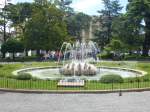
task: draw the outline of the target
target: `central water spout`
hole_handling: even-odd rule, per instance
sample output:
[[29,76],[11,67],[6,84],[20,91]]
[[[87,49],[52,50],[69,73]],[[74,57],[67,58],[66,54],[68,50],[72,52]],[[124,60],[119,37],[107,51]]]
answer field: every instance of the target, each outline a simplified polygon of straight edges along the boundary
[[[90,64],[88,60],[92,58],[93,58],[93,60],[96,55],[97,48],[94,42],[91,41],[87,42],[86,43],[83,39],[83,42],[75,41],[77,42],[73,44],[69,43],[66,43],[65,53],[64,54],[64,58],[63,62],[65,63],[66,59],[71,60],[71,62],[70,63],[65,65],[64,63],[63,66],[60,70],[61,74],[65,75],[74,76],[74,77],[79,76],[85,75],[86,76],[91,76],[96,75],[97,71],[97,69],[94,65]],[[61,50],[63,48],[62,46]]]

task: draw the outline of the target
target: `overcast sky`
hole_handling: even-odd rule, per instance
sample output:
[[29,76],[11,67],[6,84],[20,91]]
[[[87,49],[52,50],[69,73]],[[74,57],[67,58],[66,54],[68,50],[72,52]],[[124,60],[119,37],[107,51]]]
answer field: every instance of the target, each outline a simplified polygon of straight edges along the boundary
[[[102,0],[73,0],[73,2],[71,6],[75,9],[75,11],[83,12],[90,15],[96,15],[97,14],[97,10],[99,10],[103,8]],[[128,0],[119,0],[121,5],[125,7],[124,8],[122,12],[125,12],[126,7],[127,3]],[[31,2],[34,0],[11,0],[12,3],[23,2]],[[0,0],[0,4],[3,4],[5,0]]]

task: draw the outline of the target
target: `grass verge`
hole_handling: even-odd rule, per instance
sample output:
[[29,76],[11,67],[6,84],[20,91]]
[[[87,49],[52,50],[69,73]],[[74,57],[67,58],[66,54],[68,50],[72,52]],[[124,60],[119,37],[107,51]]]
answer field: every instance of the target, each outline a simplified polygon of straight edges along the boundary
[[32,67],[36,67],[53,66],[57,66],[57,63],[53,62],[40,62],[26,63],[10,64],[0,65],[0,88],[4,88],[19,89],[23,89],[42,90],[105,90],[124,89],[141,88],[145,88],[150,87],[150,64],[146,62],[125,62],[119,61],[121,62],[112,61],[114,62],[111,61],[107,62],[101,62],[96,64],[96,66],[102,66],[115,67],[119,67],[137,69],[142,70],[147,72],[149,73],[145,76],[137,79],[135,78],[131,79],[123,79],[125,80],[124,83],[117,83],[105,84],[101,83],[98,81],[86,81],[85,86],[83,87],[57,87],[57,85],[58,81],[40,80],[25,80],[27,81],[22,80],[18,80],[11,78],[13,77],[12,72],[18,69],[28,68]]

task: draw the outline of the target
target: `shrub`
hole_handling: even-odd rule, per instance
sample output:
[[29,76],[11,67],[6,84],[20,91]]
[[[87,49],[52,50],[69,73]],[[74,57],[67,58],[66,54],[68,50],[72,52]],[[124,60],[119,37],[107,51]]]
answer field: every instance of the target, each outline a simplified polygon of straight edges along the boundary
[[150,78],[148,77],[143,77],[143,82],[149,82],[150,80]]
[[96,56],[100,59],[112,59],[113,57],[113,53],[102,53],[104,54],[99,54]]
[[0,64],[0,68],[4,66]]
[[142,82],[142,80],[138,77],[136,77],[135,80],[135,82]]
[[13,60],[15,57],[15,53],[19,52],[23,52],[24,50],[24,46],[22,42],[14,39],[9,39],[9,40],[2,44],[1,48],[1,52],[4,53],[8,52],[13,54]]
[[7,78],[17,79],[16,78],[17,76],[16,75],[8,74],[4,76]]
[[40,80],[40,79],[36,77],[32,77],[32,81],[35,81]]
[[128,83],[134,83],[136,79],[134,78],[127,78],[126,81]]
[[134,60],[138,58],[139,56],[140,55],[133,54],[131,55],[127,55],[123,58],[126,60]]
[[100,82],[105,83],[123,83],[124,81],[122,77],[118,75],[112,74],[113,75],[109,74],[111,75],[105,75],[101,77]]
[[28,73],[21,73],[17,75],[16,78],[16,79],[21,80],[31,80],[32,79],[32,75],[31,75]]
[[150,56],[144,57],[146,56],[142,56],[138,54],[133,54],[131,55],[127,55],[123,58],[126,60],[150,60]]

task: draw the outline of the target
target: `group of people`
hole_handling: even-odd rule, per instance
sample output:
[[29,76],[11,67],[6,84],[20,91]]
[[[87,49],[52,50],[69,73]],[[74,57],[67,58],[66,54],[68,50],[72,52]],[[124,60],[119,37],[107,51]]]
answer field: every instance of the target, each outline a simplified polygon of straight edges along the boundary
[[41,53],[42,54],[41,59],[42,60],[52,60],[56,61],[60,59],[62,59],[63,55],[63,53],[58,51],[50,51]]
[[49,52],[44,51],[42,52],[41,53],[41,59],[39,60],[45,61],[50,60],[59,61],[63,59],[67,60],[68,59],[75,59],[79,60],[83,58],[93,57],[96,61],[97,56],[96,58],[96,55],[99,53],[97,52],[96,52],[92,51],[94,52],[89,52],[85,54],[85,53],[82,54],[81,52],[77,51],[75,51],[71,53],[71,51],[66,51],[65,53],[60,51],[47,51]]

